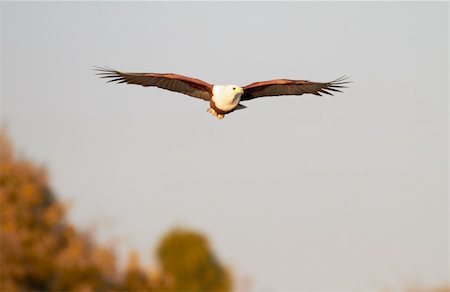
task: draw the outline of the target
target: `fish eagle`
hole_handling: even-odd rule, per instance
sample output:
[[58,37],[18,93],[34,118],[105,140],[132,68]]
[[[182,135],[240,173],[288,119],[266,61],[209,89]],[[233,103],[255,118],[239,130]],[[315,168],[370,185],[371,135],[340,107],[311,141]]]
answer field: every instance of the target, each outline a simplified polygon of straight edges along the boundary
[[341,92],[340,88],[345,88],[348,82],[345,76],[329,82],[314,82],[303,80],[277,79],[266,81],[255,82],[242,87],[233,84],[227,85],[214,85],[198,79],[177,74],[169,73],[125,73],[113,69],[101,67],[95,67],[97,74],[102,78],[106,78],[111,82],[123,83],[141,85],[146,87],[152,86],[184,94],[207,101],[209,104],[208,112],[220,120],[226,115],[236,110],[247,108],[239,102],[246,101],[265,96],[297,95],[308,94],[312,94],[320,96],[323,94],[333,95],[332,92]]

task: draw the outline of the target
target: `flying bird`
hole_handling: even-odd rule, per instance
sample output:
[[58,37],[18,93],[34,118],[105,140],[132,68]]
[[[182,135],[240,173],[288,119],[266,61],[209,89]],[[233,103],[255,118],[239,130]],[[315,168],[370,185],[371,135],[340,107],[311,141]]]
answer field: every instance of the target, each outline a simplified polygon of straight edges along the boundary
[[227,85],[214,85],[198,79],[177,74],[169,73],[125,73],[110,68],[96,67],[97,74],[102,78],[106,78],[111,82],[123,83],[141,85],[146,87],[152,86],[188,95],[209,102],[208,112],[219,119],[223,119],[225,115],[237,110],[246,108],[241,102],[267,96],[295,95],[312,94],[320,96],[323,94],[333,95],[332,92],[343,92],[339,89],[345,88],[348,82],[345,76],[329,82],[314,82],[303,80],[277,79],[266,81],[255,82],[242,87],[233,84]]

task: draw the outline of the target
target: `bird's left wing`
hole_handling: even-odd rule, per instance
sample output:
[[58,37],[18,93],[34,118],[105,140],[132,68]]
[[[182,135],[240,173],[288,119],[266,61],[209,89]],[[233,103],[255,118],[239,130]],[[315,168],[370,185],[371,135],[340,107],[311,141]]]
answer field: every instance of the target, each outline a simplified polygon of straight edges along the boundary
[[112,82],[132,84],[147,86],[153,86],[172,91],[181,93],[208,101],[211,99],[213,85],[198,79],[171,73],[160,74],[162,73],[125,73],[109,68],[96,67],[95,69],[100,77],[110,79],[108,82]]
[[300,95],[306,93],[317,95],[325,94],[332,95],[332,92],[341,92],[340,89],[346,87],[345,84],[349,83],[346,76],[330,82],[313,82],[305,80],[298,80],[280,79],[258,82],[253,83],[243,87],[244,91],[241,101],[249,100],[260,97],[267,96],[294,95]]

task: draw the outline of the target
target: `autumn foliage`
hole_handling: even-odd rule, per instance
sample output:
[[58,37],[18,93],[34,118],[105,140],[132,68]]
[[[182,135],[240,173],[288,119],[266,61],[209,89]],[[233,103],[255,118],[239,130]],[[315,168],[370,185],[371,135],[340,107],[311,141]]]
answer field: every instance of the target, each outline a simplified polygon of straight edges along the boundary
[[163,237],[157,250],[158,257],[160,260],[163,270],[167,272],[173,279],[173,288],[177,291],[229,291],[232,285],[230,274],[219,262],[211,251],[207,239],[202,235],[196,232],[178,228],[172,231]]
[[46,172],[44,168],[36,166],[30,161],[16,157],[4,131],[0,129],[0,291],[22,291],[26,290],[53,291],[173,291],[177,290],[190,291],[206,290],[211,291],[226,291],[231,289],[231,276],[219,263],[210,250],[206,240],[201,234],[187,231],[183,233],[176,231],[170,232],[159,245],[158,254],[163,271],[156,272],[147,270],[140,265],[137,253],[131,253],[125,271],[118,271],[115,252],[112,248],[99,245],[89,233],[80,231],[66,219],[66,210],[50,189]]

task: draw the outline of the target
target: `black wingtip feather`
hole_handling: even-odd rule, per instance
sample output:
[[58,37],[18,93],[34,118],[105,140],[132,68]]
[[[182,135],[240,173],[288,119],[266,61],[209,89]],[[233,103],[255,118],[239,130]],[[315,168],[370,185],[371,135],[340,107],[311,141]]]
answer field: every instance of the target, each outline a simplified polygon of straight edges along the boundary
[[96,71],[96,75],[100,78],[105,78],[110,80],[106,81],[108,83],[114,83],[112,82],[123,83],[127,81],[121,76],[120,77],[120,72],[107,66],[93,66],[93,70]]
[[329,95],[333,96],[334,95],[326,90],[330,89],[328,88],[324,89],[321,89],[319,92]]
[[97,72],[95,74],[101,78],[113,78],[118,77],[118,75],[120,72],[116,70],[106,66],[101,67],[99,66],[94,66],[93,70]]
[[338,78],[337,79],[330,82],[328,83],[331,85],[341,85],[346,84],[354,82],[350,80],[349,81],[350,77],[345,75],[343,76],[342,76]]
[[352,83],[352,81],[348,79],[351,77],[344,75],[328,83],[326,89],[329,90],[337,92],[342,92],[342,91],[338,89],[348,88],[347,84]]
[[330,90],[334,92],[338,92],[342,93],[342,91],[341,90],[329,87],[329,88],[326,89],[329,90]]
[[107,66],[92,66],[94,67],[93,70],[103,72],[116,72],[118,71],[114,69]]

